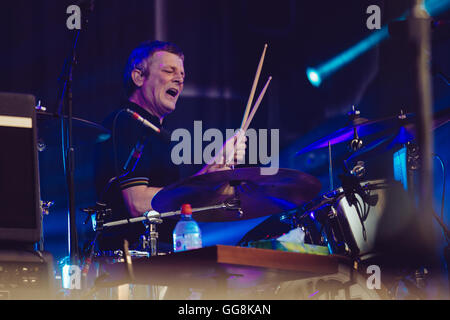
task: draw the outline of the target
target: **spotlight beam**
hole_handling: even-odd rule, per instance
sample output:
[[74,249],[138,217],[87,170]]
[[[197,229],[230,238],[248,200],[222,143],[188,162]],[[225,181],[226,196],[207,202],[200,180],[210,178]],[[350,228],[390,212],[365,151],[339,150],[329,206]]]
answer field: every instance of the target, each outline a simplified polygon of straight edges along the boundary
[[[325,79],[364,53],[368,51],[389,37],[388,25],[384,25],[380,30],[375,31],[370,35],[353,46],[339,54],[333,58],[315,67],[308,67],[306,71],[307,78],[313,86],[319,87],[323,81]],[[450,8],[450,0],[429,0],[424,2],[423,6],[430,16],[437,15],[445,11]],[[407,12],[400,17],[394,20],[399,20],[403,19],[407,16]]]
[[[368,37],[330,60],[314,68],[308,68],[307,71],[308,78],[314,86],[319,86],[322,80],[326,78],[364,53],[368,51],[382,41],[387,38],[389,34],[387,26],[385,26],[381,29],[376,31]],[[320,81],[315,81],[316,78]]]

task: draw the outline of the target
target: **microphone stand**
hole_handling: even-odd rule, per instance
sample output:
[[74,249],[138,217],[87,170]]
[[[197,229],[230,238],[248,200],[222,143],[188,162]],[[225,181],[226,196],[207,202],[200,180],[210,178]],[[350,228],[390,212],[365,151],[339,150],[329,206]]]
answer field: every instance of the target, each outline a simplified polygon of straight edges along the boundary
[[[72,126],[73,112],[73,94],[72,90],[73,78],[73,70],[77,62],[77,58],[76,51],[78,46],[78,42],[82,28],[76,31],[69,56],[66,60],[64,67],[63,74],[66,73],[61,95],[58,99],[58,113],[61,118],[62,138],[62,145],[64,161],[64,168],[66,177],[66,181],[68,189],[68,198],[69,202],[68,207],[69,239],[69,253],[71,265],[79,265],[79,255],[78,240],[76,224],[75,192],[74,181],[74,175],[75,167],[74,163],[75,157],[75,150],[73,144],[73,130]],[[93,1],[90,1],[88,9],[82,15],[86,14],[87,18],[93,10]],[[65,103],[67,108],[65,116],[62,108]],[[88,21],[86,17],[83,27],[87,27]],[[65,135],[67,135],[67,146],[65,143]],[[67,126],[67,132],[65,129]]]

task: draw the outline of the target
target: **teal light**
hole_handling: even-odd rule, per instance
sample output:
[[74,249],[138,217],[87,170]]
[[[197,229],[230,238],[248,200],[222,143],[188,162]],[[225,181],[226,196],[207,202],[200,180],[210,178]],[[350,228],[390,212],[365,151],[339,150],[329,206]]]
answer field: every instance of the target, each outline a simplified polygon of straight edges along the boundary
[[374,32],[368,37],[364,39],[345,51],[328,61],[314,68],[308,68],[307,71],[308,78],[312,84],[318,87],[323,80],[335,72],[339,69],[352,61],[365,52],[366,52],[388,37],[389,34],[387,26],[385,26],[379,30]]
[[439,14],[445,11],[450,8],[450,0],[425,0],[423,5],[425,10],[427,11],[430,16],[434,16]]
[[308,68],[306,74],[307,72],[307,76],[312,85],[319,87],[321,83],[321,78],[320,76],[314,69]]
[[[385,26],[378,30],[371,32],[371,35],[357,43],[353,46],[331,59],[313,68],[308,68],[306,72],[309,80],[316,87],[320,86],[321,82],[329,76],[361,55],[374,47],[381,42],[389,37],[388,27]],[[435,16],[445,11],[450,8],[450,0],[425,0],[423,6],[430,16]],[[396,19],[403,19],[409,14],[406,13]]]

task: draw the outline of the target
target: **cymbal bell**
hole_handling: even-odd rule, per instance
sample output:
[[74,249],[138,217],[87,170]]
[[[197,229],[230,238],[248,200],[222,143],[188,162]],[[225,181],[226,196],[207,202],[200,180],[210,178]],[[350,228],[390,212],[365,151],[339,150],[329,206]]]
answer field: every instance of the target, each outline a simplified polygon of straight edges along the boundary
[[[72,117],[73,139],[73,145],[78,146],[86,144],[93,144],[107,140],[110,136],[110,131],[98,124],[80,118]],[[61,118],[59,115],[42,111],[36,111],[38,142],[46,146],[61,146]],[[67,120],[67,115],[63,118]]]
[[222,222],[243,220],[266,216],[286,210],[292,209],[305,203],[317,196],[321,189],[321,184],[318,179],[308,174],[292,169],[279,169],[275,175],[261,175],[260,168],[256,167],[247,167],[215,172],[191,177],[166,187],[155,195],[152,201],[152,208],[161,213],[179,210],[182,204],[190,203],[193,208],[228,203],[242,210],[242,216],[238,210],[223,208],[194,213],[194,219],[201,222]]

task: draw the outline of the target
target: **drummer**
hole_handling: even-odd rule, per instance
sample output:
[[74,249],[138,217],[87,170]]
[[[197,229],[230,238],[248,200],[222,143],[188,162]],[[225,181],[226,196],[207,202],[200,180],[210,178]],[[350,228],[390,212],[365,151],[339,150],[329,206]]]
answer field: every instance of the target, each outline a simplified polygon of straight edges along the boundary
[[[98,199],[112,209],[112,215],[108,220],[114,221],[125,218],[142,216],[144,212],[151,210],[151,202],[156,193],[164,187],[180,179],[179,170],[171,160],[170,138],[164,128],[164,118],[176,109],[176,104],[183,90],[185,78],[184,55],[180,48],[173,43],[158,41],[146,41],[134,49],[128,58],[124,72],[124,87],[127,99],[121,104],[119,109],[108,116],[102,124],[111,131],[111,138],[97,149],[95,171],[96,169],[96,186]],[[244,132],[238,131],[236,136],[226,142],[218,155],[197,174],[200,174],[229,169],[232,162],[224,160],[224,155],[234,155],[234,162],[240,162],[245,158],[246,138]],[[101,245],[103,249],[121,249],[124,237],[136,247],[140,235],[144,233],[143,224],[137,223],[112,230],[103,234]],[[170,247],[170,235],[175,223],[165,222],[158,229],[161,240],[165,240]],[[156,127],[161,129],[161,133],[144,126],[129,114],[126,109],[136,113]]]

